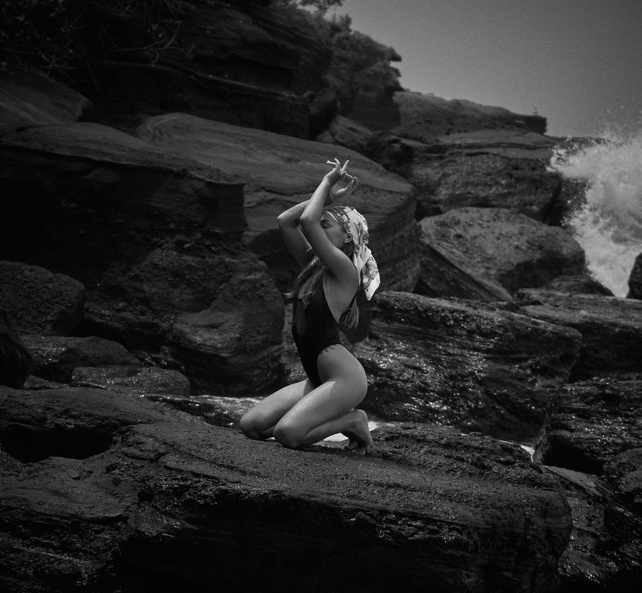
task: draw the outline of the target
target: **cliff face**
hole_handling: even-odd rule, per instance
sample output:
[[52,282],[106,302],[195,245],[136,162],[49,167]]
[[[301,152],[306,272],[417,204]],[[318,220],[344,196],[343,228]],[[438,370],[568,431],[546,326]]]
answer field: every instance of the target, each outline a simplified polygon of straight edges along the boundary
[[[345,40],[360,34],[316,21],[298,10],[256,1],[213,2],[205,0],[174,0],[159,12],[156,20],[147,24],[147,31],[132,26],[111,12],[105,28],[125,27],[139,31],[127,39],[128,49],[89,48],[84,66],[87,70],[76,87],[91,99],[104,118],[152,115],[176,111],[236,125],[257,128],[303,138],[316,136],[328,128],[336,114],[346,116],[374,130],[385,130],[406,137],[473,131],[487,128],[524,129],[545,133],[546,118],[514,114],[500,107],[490,108],[463,100],[446,101],[437,97],[404,91],[391,60],[402,60],[391,48],[386,48],[362,35],[352,48]],[[152,42],[145,36],[151,30],[157,31],[160,38]]]

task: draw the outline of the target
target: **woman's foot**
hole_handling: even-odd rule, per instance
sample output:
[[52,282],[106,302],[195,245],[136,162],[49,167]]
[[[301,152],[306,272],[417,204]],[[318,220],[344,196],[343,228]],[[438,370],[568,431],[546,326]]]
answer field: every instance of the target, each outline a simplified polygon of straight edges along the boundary
[[365,455],[374,451],[374,443],[370,433],[367,414],[362,410],[358,410],[351,411],[352,419],[352,424],[350,429],[342,433],[349,439],[349,443],[344,448],[360,455]]

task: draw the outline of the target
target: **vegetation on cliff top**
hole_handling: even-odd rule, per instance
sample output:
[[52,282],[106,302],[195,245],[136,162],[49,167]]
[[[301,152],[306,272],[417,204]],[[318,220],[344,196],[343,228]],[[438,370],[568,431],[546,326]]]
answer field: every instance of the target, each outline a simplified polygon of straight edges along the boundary
[[[16,67],[37,69],[62,82],[77,88],[79,79],[91,80],[92,61],[126,52],[143,51],[158,53],[171,49],[180,51],[180,24],[188,9],[198,5],[203,0],[22,0],[0,0],[0,71]],[[354,85],[354,74],[383,61],[397,61],[401,59],[394,49],[385,46],[367,36],[351,29],[351,19],[348,15],[328,17],[328,9],[341,6],[343,0],[273,0],[261,2],[284,15],[301,29],[308,30],[332,51],[333,57],[328,76],[338,81],[348,90]]]

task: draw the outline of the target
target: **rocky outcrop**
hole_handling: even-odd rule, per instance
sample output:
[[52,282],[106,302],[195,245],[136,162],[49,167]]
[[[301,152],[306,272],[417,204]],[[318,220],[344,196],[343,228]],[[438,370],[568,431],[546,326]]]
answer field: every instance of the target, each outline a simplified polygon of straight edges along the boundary
[[545,134],[547,122],[544,117],[515,114],[504,108],[487,106],[460,99],[447,100],[430,94],[415,92],[401,88],[398,80],[399,72],[385,64],[378,64],[358,74],[356,81],[358,92],[354,100],[352,110],[348,113],[349,117],[373,130],[382,131],[401,137],[427,144],[432,144],[436,138],[447,135],[492,130],[515,130],[523,133],[529,131],[539,134]]
[[68,335],[74,331],[80,322],[85,298],[85,287],[78,281],[63,274],[54,274],[41,267],[26,265],[20,262],[0,261],[0,303],[3,309],[10,314],[12,324],[18,333],[27,334]]
[[[408,426],[382,430],[375,436],[380,456],[360,459],[329,444],[291,452],[274,442],[250,441],[239,433],[109,391],[71,390],[28,392],[0,389],[0,441],[12,455],[0,454],[2,478],[0,548],[4,566],[0,587],[20,593],[46,588],[53,593],[88,589],[125,592],[187,586],[193,591],[266,589],[351,592],[361,587],[377,593],[398,585],[411,592],[431,587],[435,591],[506,590],[528,593],[553,592],[557,585],[556,565],[572,530],[569,509],[554,480],[534,468],[523,449],[478,435],[462,435],[445,428]],[[73,423],[66,417],[74,409]]]
[[481,275],[498,284],[511,293],[521,288],[540,287],[557,276],[579,274],[584,270],[584,253],[580,245],[569,235],[559,227],[550,227],[517,212],[501,208],[459,208],[442,215],[425,218],[420,222],[423,243],[444,252],[474,268]]
[[291,205],[309,198],[328,168],[325,160],[336,157],[343,161],[350,160],[350,171],[359,178],[359,190],[342,202],[357,208],[368,220],[372,248],[380,268],[383,286],[389,289],[411,290],[416,281],[418,266],[418,230],[415,218],[415,201],[412,187],[400,178],[359,154],[347,149],[246,128],[239,128],[178,113],[148,119],[137,131],[138,136],[157,147],[185,155],[204,164],[224,170],[245,182],[245,214],[248,224],[244,237],[245,242],[266,263],[282,289],[286,289],[293,278],[292,271],[296,266],[286,251],[275,223],[276,217]]
[[148,45],[141,38],[138,50],[132,41],[126,51],[91,55],[92,78],[82,89],[104,112],[121,116],[136,114],[154,115],[176,111],[237,125],[264,129],[303,138],[309,137],[310,100],[308,94],[322,87],[321,74],[326,71],[331,59],[331,52],[314,28],[260,3],[237,0],[222,3],[203,0],[175,0],[169,14],[162,14],[156,30],[164,32],[164,39]]
[[91,102],[84,96],[65,85],[61,84],[38,72],[18,71],[8,71],[3,69],[0,73],[0,137],[29,128],[48,125],[69,123],[90,117],[93,109]]
[[437,136],[492,130],[518,130],[544,134],[546,130],[546,118],[541,116],[516,114],[504,108],[483,105],[462,99],[448,100],[428,94],[405,90],[395,93],[393,99],[399,110],[399,122],[395,127],[385,129],[395,135],[423,142]]
[[407,179],[417,189],[418,207],[418,218],[442,214],[452,209],[466,207],[511,208],[538,220],[559,224],[563,207],[560,203],[561,180],[559,175],[547,169],[556,140],[530,131],[480,129],[450,135],[405,137],[387,134],[372,135],[365,154]]
[[[63,273],[83,283],[87,293],[81,321],[74,317],[76,335],[93,335],[115,340],[152,363],[190,375],[194,389],[224,392],[229,389],[267,390],[277,380],[283,310],[281,298],[261,263],[241,242],[244,223],[242,184],[231,176],[180,155],[163,151],[131,136],[102,125],[85,123],[32,129],[3,139],[0,154],[9,172],[0,182],[5,200],[0,232],[4,238],[1,255]],[[70,333],[72,328],[52,328],[46,332],[38,326],[32,333]],[[230,310],[229,294],[235,291],[239,296],[236,309]],[[27,318],[21,300],[14,308]],[[257,304],[264,313],[259,321],[255,315]],[[25,282],[12,272],[14,282]],[[35,298],[46,291],[32,291]]]
[[567,381],[580,347],[580,335],[575,331],[475,302],[437,299],[396,292],[386,292],[378,295],[369,338],[355,346],[354,352],[366,369],[370,381],[368,397],[363,403],[364,409],[384,420],[434,422],[523,442],[530,440],[539,432],[547,408],[559,387]]
[[542,290],[523,290],[514,295],[522,313],[549,323],[574,329],[582,335],[582,344],[577,362],[573,369],[573,375],[575,379],[599,377],[621,377],[631,373],[642,373],[642,304],[634,300],[588,294],[565,293]]

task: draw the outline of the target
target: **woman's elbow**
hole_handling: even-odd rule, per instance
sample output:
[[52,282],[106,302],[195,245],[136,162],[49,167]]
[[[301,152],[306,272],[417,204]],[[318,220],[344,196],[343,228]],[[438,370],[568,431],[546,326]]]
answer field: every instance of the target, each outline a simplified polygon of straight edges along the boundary
[[312,217],[304,213],[300,218],[299,222],[301,227],[305,230],[310,228],[319,222]]
[[296,228],[298,224],[298,220],[297,220],[290,216],[286,213],[281,214],[277,216],[277,223],[279,228],[281,229]]

